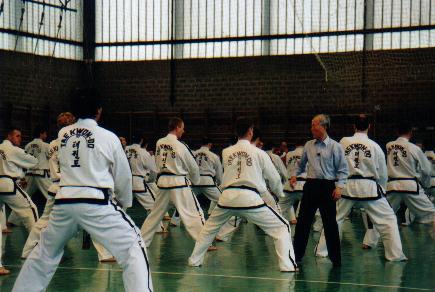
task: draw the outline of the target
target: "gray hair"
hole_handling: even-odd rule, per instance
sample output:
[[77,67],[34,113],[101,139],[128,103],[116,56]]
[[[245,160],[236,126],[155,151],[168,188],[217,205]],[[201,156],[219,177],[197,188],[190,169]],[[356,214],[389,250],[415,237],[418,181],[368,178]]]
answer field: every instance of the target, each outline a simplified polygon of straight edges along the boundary
[[329,129],[330,127],[330,117],[328,115],[324,114],[318,114],[312,119],[319,119],[319,123],[324,127],[326,128],[324,129]]

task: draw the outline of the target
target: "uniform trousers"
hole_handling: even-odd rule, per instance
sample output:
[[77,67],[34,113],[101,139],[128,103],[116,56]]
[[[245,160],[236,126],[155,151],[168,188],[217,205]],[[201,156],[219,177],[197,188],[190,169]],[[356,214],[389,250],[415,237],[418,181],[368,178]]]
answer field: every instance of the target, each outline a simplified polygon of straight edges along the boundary
[[[353,206],[356,205],[363,207],[370,220],[367,225],[370,225],[373,221],[373,227],[381,234],[385,251],[385,258],[390,261],[401,261],[407,259],[402,250],[402,246],[396,217],[394,212],[388,203],[385,197],[383,197],[376,200],[360,201],[352,200],[345,198],[340,199],[337,203],[337,216],[336,218],[340,233],[341,236],[342,232],[342,226],[345,219],[349,214]],[[316,247],[316,255],[326,257],[328,253],[326,246],[324,231],[322,231],[319,241]]]
[[52,210],[54,203],[55,198],[53,193],[53,195],[50,195],[46,202],[42,216],[41,216],[33,226],[31,230],[23,248],[22,254],[21,258],[27,258],[30,253],[34,247],[38,244],[40,237],[41,231],[45,228],[47,227],[49,220],[49,216]]
[[[233,216],[223,225],[217,234],[216,237],[219,241],[223,241],[225,242],[229,240],[237,229],[238,229],[242,221],[242,217],[238,216]],[[267,191],[260,194],[261,197],[266,204],[266,205],[271,207],[275,211],[279,214],[281,214],[281,210],[277,202],[273,196],[269,191]]]
[[38,211],[36,206],[33,202],[28,194],[20,187],[16,185],[16,191],[14,195],[0,195],[0,208],[3,208],[4,204],[8,205],[15,214],[20,222],[22,221],[26,229],[30,232],[33,226],[38,219]]
[[204,215],[199,203],[191,188],[187,185],[186,187],[182,187],[167,189],[160,188],[154,207],[151,212],[145,220],[141,228],[141,232],[147,247],[150,245],[154,235],[158,229],[171,201],[175,206],[180,215],[182,221],[191,237],[196,240],[205,222]]
[[296,259],[298,261],[302,260],[305,253],[311,227],[317,209],[319,209],[322,219],[324,227],[327,247],[331,261],[336,265],[341,265],[341,255],[339,233],[336,218],[336,204],[333,199],[332,194],[335,188],[335,182],[330,180],[316,179],[308,179],[304,186],[303,194],[301,202],[298,220],[296,227],[294,240]]
[[198,266],[202,265],[207,250],[213,241],[216,235],[223,225],[233,216],[240,217],[244,217],[251,222],[263,229],[265,233],[273,238],[276,252],[278,256],[280,271],[294,271],[297,267],[295,260],[293,248],[291,240],[291,231],[289,223],[285,219],[269,206],[265,205],[251,209],[236,208],[232,209],[224,208],[218,205],[213,211],[206,223],[199,236],[189,260],[189,265],[194,266]]
[[[133,191],[133,193],[138,202],[139,202],[146,211],[148,216],[155,205],[156,199],[159,195],[159,191],[155,183],[147,183],[145,184],[146,188],[145,192],[143,192]],[[166,228],[164,227],[163,222],[160,222],[159,232],[166,232]]]
[[281,209],[282,214],[285,218],[289,218],[292,221],[296,220],[296,215],[294,210],[294,206],[295,204],[300,202],[302,197],[303,192],[301,191],[296,191],[290,192],[284,191],[285,197],[280,198],[279,201],[279,205]]
[[123,270],[123,279],[125,291],[141,291],[152,291],[152,283],[149,265],[143,240],[138,229],[128,215],[118,206],[110,202],[105,205],[101,205],[81,203],[54,205],[50,217],[48,225],[41,233],[40,242],[32,251],[25,262],[17,278],[12,292],[23,292],[44,291],[52,278],[63,255],[64,247],[68,240],[75,235],[80,227],[87,231],[90,235],[108,249],[112,253]]
[[[387,195],[387,199],[393,210],[395,214],[400,207],[402,201],[407,205],[408,209],[406,215],[410,223],[415,220],[417,222],[424,224],[435,223],[435,209],[433,204],[421,188],[419,194],[415,194],[392,192]],[[369,234],[367,235],[367,239],[364,243],[370,246],[376,246],[381,236],[376,228],[373,230],[368,230]]]
[[435,217],[435,209],[433,204],[425,193],[421,187],[418,194],[401,193],[397,192],[390,192],[387,196],[388,200],[395,213],[399,209],[402,201],[405,203],[411,213],[415,215],[415,221],[421,223],[429,223],[434,222]]
[[[39,190],[48,201],[50,197],[48,193],[51,185],[53,184],[52,180],[46,175],[44,176],[40,176],[32,175],[34,176],[27,175],[26,178],[27,187],[26,187],[25,191],[30,197],[34,196],[32,195]],[[13,209],[9,216],[7,221],[14,224],[18,226],[22,224],[20,219],[21,217],[16,214],[14,210]]]

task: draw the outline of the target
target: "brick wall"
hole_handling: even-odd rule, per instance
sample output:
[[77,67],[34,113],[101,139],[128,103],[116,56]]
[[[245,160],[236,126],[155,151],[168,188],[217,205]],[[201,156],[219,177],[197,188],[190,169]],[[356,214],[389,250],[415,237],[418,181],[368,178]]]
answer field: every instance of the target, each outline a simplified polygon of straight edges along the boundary
[[55,133],[55,119],[58,113],[68,107],[69,101],[69,97],[71,90],[82,84],[82,62],[51,58],[0,50],[0,134],[3,136],[5,129],[12,125],[23,129],[23,133],[27,142],[32,129],[37,125],[49,125],[51,132]]
[[382,143],[394,137],[393,122],[400,117],[410,118],[418,129],[417,137],[430,140],[434,132],[425,128],[434,125],[435,60],[435,49],[419,49],[419,50],[372,52],[367,55],[366,63],[367,97],[363,100],[361,93],[363,59],[361,54],[350,53],[319,55],[328,72],[328,82],[325,78],[325,73],[314,55],[215,59],[179,60],[174,63],[176,101],[173,107],[169,101],[171,66],[169,61],[106,63],[96,63],[95,72],[98,87],[107,101],[106,109],[111,112],[145,111],[145,113],[129,115],[125,114],[106,116],[106,125],[127,136],[145,130],[152,136],[163,135],[166,119],[160,117],[175,114],[185,117],[188,133],[186,139],[197,143],[201,134],[209,133],[219,139],[219,143],[224,143],[230,134],[235,117],[242,114],[253,116],[259,123],[267,139],[272,140],[286,139],[292,142],[301,137],[309,136],[309,121],[313,114],[321,112],[332,114],[333,136],[338,137],[352,133],[348,115],[363,112],[373,114],[377,121],[374,135]]

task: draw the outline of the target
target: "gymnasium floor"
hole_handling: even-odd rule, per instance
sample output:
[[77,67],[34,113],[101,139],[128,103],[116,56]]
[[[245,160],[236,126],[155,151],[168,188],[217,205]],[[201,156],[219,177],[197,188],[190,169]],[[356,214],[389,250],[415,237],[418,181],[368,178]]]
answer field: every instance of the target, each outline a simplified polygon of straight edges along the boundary
[[[217,243],[219,250],[215,252],[209,252],[204,266],[199,268],[191,268],[186,265],[187,259],[193,248],[193,241],[189,238],[183,227],[171,227],[169,234],[156,236],[148,252],[150,260],[155,291],[355,291],[435,291],[435,227],[425,225],[415,224],[410,227],[400,227],[405,253],[409,258],[408,262],[396,263],[386,262],[383,257],[383,250],[382,246],[375,250],[367,251],[360,249],[364,231],[360,214],[355,212],[344,226],[344,235],[342,243],[343,265],[341,269],[332,269],[332,265],[327,259],[315,258],[312,252],[319,235],[315,233],[310,238],[307,256],[304,258],[300,273],[294,274],[279,272],[272,240],[251,224],[244,224],[228,243]],[[72,239],[67,246],[63,260],[54,277],[47,291],[123,291],[121,268],[116,264],[99,264],[95,249],[81,250],[81,234],[76,238]],[[8,251],[3,258],[3,262],[13,273],[9,276],[0,277],[0,291],[10,291],[12,287],[23,261],[19,259],[26,236],[25,229],[16,226],[11,234],[3,237],[4,248]],[[142,209],[137,204],[128,212],[140,227],[144,217]]]

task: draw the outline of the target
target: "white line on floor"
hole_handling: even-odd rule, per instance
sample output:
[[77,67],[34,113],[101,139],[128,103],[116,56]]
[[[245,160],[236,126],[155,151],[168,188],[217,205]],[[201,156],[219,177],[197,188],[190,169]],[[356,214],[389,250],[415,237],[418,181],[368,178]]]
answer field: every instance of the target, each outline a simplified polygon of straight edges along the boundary
[[[246,279],[263,280],[282,281],[289,282],[293,281],[298,282],[316,283],[329,284],[346,285],[355,286],[372,287],[389,288],[402,289],[422,291],[433,291],[432,289],[401,286],[386,285],[374,284],[354,283],[348,282],[334,282],[315,280],[310,280],[278,278],[247,276],[232,275],[212,274],[191,273],[171,272],[152,271],[152,274],[178,275],[183,276],[197,276],[214,277],[231,278]],[[122,269],[116,268],[111,269],[99,268],[72,267],[58,267],[58,269],[65,270],[84,270],[107,271],[113,271],[122,272]],[[12,267],[21,268],[21,265],[4,265],[7,267]]]

